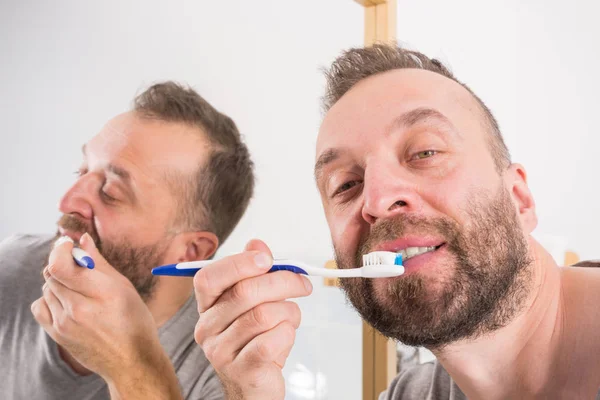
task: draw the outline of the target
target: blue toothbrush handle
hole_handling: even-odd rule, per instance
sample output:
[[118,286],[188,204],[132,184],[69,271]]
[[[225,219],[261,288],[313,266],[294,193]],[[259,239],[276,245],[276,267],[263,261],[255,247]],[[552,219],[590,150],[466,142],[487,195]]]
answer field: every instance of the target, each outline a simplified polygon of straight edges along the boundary
[[[152,269],[152,274],[155,275],[177,276],[186,277],[192,277],[198,272],[200,268],[186,268],[180,269],[176,268],[176,264],[172,264]],[[275,263],[268,272],[283,271],[288,271],[300,274],[309,275],[304,269],[291,264],[278,264],[276,261]]]
[[159,268],[156,268],[152,270],[152,274],[155,275],[177,276],[186,277],[194,277],[195,275],[201,268],[180,269],[172,268],[162,271],[161,272]]
[[273,267],[267,272],[284,271],[289,271],[295,273],[307,275],[309,274],[303,269],[299,267],[293,265],[281,264],[274,264]]

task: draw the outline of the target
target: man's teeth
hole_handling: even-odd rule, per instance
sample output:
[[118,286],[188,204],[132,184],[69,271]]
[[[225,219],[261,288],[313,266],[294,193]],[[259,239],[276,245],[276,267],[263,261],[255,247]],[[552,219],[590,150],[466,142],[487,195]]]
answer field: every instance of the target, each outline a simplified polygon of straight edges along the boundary
[[406,260],[418,255],[420,255],[434,250],[437,248],[434,246],[429,246],[427,247],[409,247],[402,250],[396,251],[396,253],[401,254],[403,260]]

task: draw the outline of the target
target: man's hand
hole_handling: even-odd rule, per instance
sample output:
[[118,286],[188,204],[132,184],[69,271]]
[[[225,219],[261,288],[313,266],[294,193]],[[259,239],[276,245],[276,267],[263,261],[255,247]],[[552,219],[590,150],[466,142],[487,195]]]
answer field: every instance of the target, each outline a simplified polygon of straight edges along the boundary
[[308,278],[291,272],[282,271],[266,274],[272,264],[272,256],[268,247],[261,241],[251,241],[246,247],[246,252],[222,259],[200,270],[193,279],[200,317],[195,330],[195,337],[220,377],[229,400],[270,399],[284,399],[285,389],[282,369],[294,343],[295,331],[299,326],[301,317],[298,305],[284,299],[308,296],[313,288]]
[[71,254],[73,243],[66,241],[55,247],[50,254],[49,263],[43,272],[46,282],[43,288],[43,295],[30,306],[36,320],[52,338],[84,367],[99,374],[108,384],[112,394],[120,393],[120,387],[127,387],[142,377],[169,380],[177,382],[172,365],[161,347],[153,316],[129,280],[109,265],[98,251],[90,236],[86,233],[80,240],[81,248],[91,256],[95,263],[95,269],[91,270],[76,265]]

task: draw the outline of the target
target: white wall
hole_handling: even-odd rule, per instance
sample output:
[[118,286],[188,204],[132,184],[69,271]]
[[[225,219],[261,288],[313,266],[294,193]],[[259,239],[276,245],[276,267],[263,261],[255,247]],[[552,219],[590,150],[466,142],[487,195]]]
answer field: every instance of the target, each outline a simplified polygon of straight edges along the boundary
[[[126,110],[133,95],[153,81],[173,79],[189,83],[216,106],[233,117],[244,134],[257,165],[258,184],[255,199],[236,232],[221,250],[221,255],[240,250],[247,239],[258,236],[270,243],[277,254],[303,259],[319,265],[332,256],[329,236],[311,174],[316,134],[320,120],[318,101],[324,83],[317,68],[328,63],[341,49],[362,43],[362,9],[351,0],[189,1],[126,1],[108,0],[101,2],[8,0],[0,3],[0,117],[3,123],[0,133],[0,238],[14,232],[52,232],[58,215],[56,203],[73,178],[70,174],[80,163],[80,148],[111,116]],[[583,258],[598,257],[594,223],[600,220],[594,151],[600,144],[600,139],[594,132],[600,64],[596,43],[600,33],[592,18],[597,14],[593,1],[567,3],[556,1],[398,0],[398,39],[448,62],[456,74],[484,99],[498,118],[514,158],[526,166],[540,217],[539,233],[563,236]],[[361,325],[336,289],[323,288],[315,278],[315,294],[301,303],[304,318],[295,349],[285,370],[291,387],[288,398],[361,399]],[[301,364],[306,365],[317,381],[306,380]]]
[[597,176],[598,166],[595,151],[600,145],[596,127],[600,101],[597,93],[600,88],[600,30],[596,19],[600,6],[593,0],[567,2],[555,0],[514,0],[492,1],[464,0],[399,0],[398,39],[448,63],[458,78],[468,84],[487,104],[498,119],[514,161],[523,164],[528,172],[530,187],[536,200],[540,223],[535,233],[539,238],[550,237],[545,243],[553,243],[556,236],[584,259],[600,258],[596,223],[600,223],[600,208],[597,201],[600,195]]

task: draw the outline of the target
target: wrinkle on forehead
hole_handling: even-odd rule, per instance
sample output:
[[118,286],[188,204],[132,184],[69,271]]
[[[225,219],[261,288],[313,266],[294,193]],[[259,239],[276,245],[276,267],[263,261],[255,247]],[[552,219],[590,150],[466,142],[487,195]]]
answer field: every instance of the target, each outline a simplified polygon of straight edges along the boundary
[[353,140],[365,140],[364,135],[374,129],[384,129],[384,124],[390,124],[393,118],[411,109],[420,107],[436,109],[451,121],[459,133],[476,130],[480,131],[483,126],[487,130],[487,119],[481,106],[470,92],[459,83],[431,71],[412,69],[390,71],[369,77],[358,83],[333,105],[323,120],[317,140],[317,158],[324,147],[337,147],[336,142],[343,141],[346,131],[356,135]]
[[193,173],[206,163],[211,148],[205,135],[197,128],[184,124],[168,122],[152,119],[142,118],[131,112],[117,116],[106,124],[103,129],[90,143],[93,147],[94,155],[105,163],[113,163],[131,172],[133,176],[141,177],[148,183],[166,182],[164,178]]

